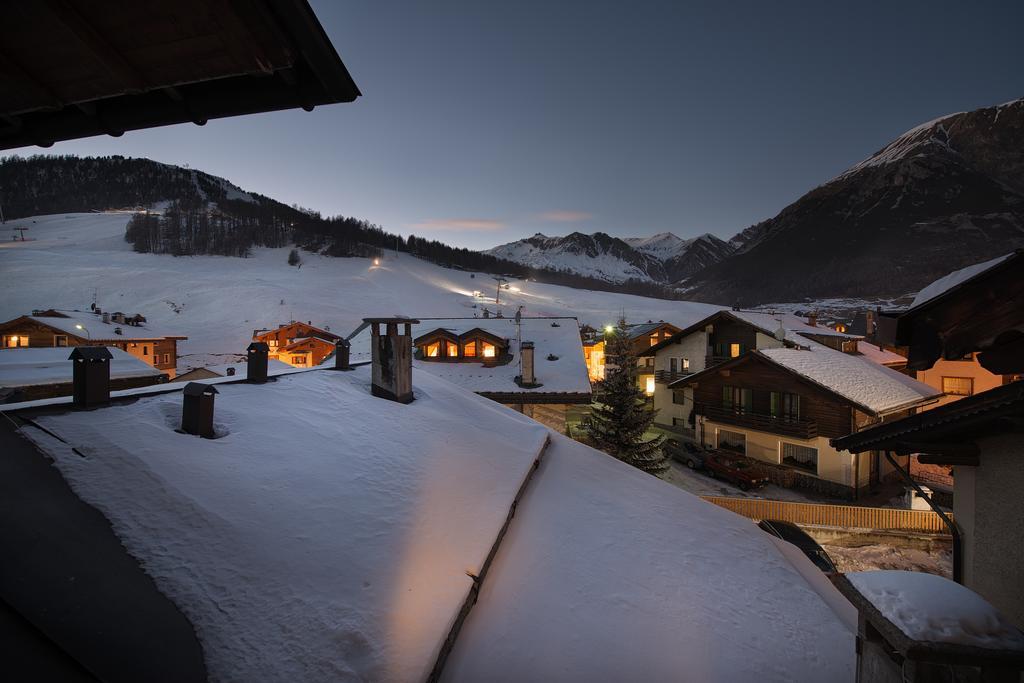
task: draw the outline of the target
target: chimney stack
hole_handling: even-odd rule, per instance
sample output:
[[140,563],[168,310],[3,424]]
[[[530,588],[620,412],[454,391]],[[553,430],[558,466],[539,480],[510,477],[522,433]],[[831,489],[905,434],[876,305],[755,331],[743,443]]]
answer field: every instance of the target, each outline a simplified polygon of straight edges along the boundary
[[110,315],[108,312],[104,312],[100,315],[102,315],[102,321],[105,325],[110,323]]
[[181,429],[186,433],[208,438],[214,438],[213,420],[214,410],[214,395],[218,393],[215,387],[197,382],[189,382],[183,390],[183,399]]
[[263,342],[253,342],[247,348],[248,355],[247,360],[247,381],[250,383],[266,383],[268,375],[268,360],[269,348],[267,344]]
[[522,387],[532,387],[539,386],[536,381],[535,370],[535,354],[534,343],[531,341],[522,341],[520,344],[520,351],[521,373],[520,377],[516,378],[518,385]]
[[[368,323],[371,328],[372,372],[372,392],[374,396],[408,404],[414,399],[411,380],[412,368],[412,325],[420,321],[406,318],[364,318],[364,323]],[[399,335],[399,325],[403,325],[403,333]],[[381,325],[385,325],[384,334],[381,333]]]
[[817,324],[817,319],[818,315],[816,311],[815,311],[808,314],[807,318],[807,322],[809,326],[815,327]]
[[112,355],[106,347],[79,346],[74,348],[69,357],[73,362],[73,399],[75,407],[86,408],[109,403],[110,395],[110,362]]
[[350,342],[345,339],[338,339],[335,346],[335,369],[345,371],[353,369],[350,363]]

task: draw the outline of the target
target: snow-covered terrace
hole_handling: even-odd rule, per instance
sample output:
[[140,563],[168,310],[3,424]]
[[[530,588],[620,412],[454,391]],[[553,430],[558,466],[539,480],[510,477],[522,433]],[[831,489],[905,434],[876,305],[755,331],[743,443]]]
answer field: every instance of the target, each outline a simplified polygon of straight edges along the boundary
[[[423,371],[415,373],[416,402],[402,405],[370,396],[368,367],[348,372],[313,370],[287,375],[265,385],[218,382],[215,424],[222,438],[206,440],[177,433],[182,396],[172,392],[96,410],[36,417],[38,423],[61,440],[29,426],[24,430],[50,456],[78,495],[105,513],[125,545],[196,627],[213,680],[423,680],[430,674],[492,550],[497,548],[478,599],[457,635],[443,672],[445,680],[851,680],[854,662],[854,634],[841,598],[802,555],[785,552],[755,525]],[[520,490],[516,515],[501,534]]]

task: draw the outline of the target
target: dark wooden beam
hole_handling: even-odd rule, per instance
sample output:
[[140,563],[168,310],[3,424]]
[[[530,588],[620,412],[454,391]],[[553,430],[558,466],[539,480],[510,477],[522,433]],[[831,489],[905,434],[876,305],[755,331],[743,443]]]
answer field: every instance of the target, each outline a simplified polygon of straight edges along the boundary
[[957,442],[945,441],[940,443],[930,442],[921,442],[900,440],[889,448],[900,455],[918,454],[978,457],[980,450],[975,442],[968,441]]
[[980,458],[976,455],[957,455],[925,454],[923,453],[918,456],[918,461],[923,464],[953,465],[964,466],[978,466],[980,463]]

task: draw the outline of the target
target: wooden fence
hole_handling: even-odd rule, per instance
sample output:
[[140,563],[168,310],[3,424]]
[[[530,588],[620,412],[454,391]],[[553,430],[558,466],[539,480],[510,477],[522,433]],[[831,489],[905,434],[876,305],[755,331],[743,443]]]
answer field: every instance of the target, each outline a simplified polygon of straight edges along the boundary
[[[939,514],[929,510],[915,510],[804,503],[732,497],[702,496],[704,500],[754,520],[773,519],[799,524],[879,530],[906,531],[929,533],[949,533]],[[946,513],[949,518],[953,519],[952,513]]]

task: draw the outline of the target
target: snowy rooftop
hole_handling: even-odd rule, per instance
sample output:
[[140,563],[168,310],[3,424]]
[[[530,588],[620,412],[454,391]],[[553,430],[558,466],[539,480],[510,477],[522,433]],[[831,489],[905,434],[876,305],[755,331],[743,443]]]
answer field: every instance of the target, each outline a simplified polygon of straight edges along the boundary
[[[536,380],[543,386],[530,389],[520,387],[513,381],[520,373],[516,326],[514,318],[419,318],[420,323],[413,326],[412,335],[414,339],[433,330],[442,329],[458,334],[479,328],[509,341],[510,363],[486,368],[483,363],[467,362],[447,362],[414,360],[414,383],[421,373],[428,373],[474,392],[509,393],[565,393],[590,394],[591,388],[577,320],[569,317],[553,318],[522,318],[521,340],[534,342]],[[361,333],[362,343],[353,342],[353,358],[367,359],[369,330]],[[557,356],[557,360],[548,360],[549,355]]]
[[[0,351],[0,387],[15,387],[73,382],[73,365],[69,358],[73,347],[59,347],[57,348],[37,348],[7,349]],[[152,376],[157,377],[163,373],[147,363],[118,348],[109,348],[112,358],[110,362],[110,378],[115,379]]]
[[980,596],[964,586],[942,577],[927,573],[887,570],[849,573],[845,575],[849,582],[891,622],[912,640],[957,644],[982,648],[1024,651],[1024,634]]
[[[149,340],[170,337],[181,339],[188,338],[183,335],[162,333],[150,329],[144,325],[136,326],[111,322],[104,323],[101,316],[91,312],[67,310],[56,310],[62,317],[50,316],[27,316],[32,320],[52,327],[76,336],[96,340],[119,340],[144,339]],[[75,326],[80,325],[85,328],[86,332]],[[120,334],[114,331],[120,329]]]
[[774,362],[826,388],[875,414],[891,413],[940,396],[941,392],[925,384],[896,371],[865,358],[837,351],[820,344],[808,341],[808,348],[802,349],[781,348],[763,349],[756,351]]
[[859,340],[857,347],[858,352],[866,359],[882,365],[895,365],[906,364],[907,360],[904,356],[880,347],[864,340]]
[[797,335],[811,335],[841,337],[848,339],[857,339],[861,337],[840,332],[823,325],[811,325],[804,319],[791,313],[781,312],[770,313],[766,312],[742,310],[731,310],[726,313],[745,321],[758,328],[767,334],[772,335],[781,327],[785,329],[787,339],[801,345],[806,343],[806,337]]
[[[238,379],[243,379],[247,378],[248,362],[236,362],[223,364],[203,366],[202,368],[193,368],[193,370],[202,369],[212,372],[222,377],[229,377],[228,373],[229,369],[234,369],[234,374],[229,376]],[[294,372],[296,368],[284,362],[274,359],[268,359],[268,376],[274,376]]]
[[977,276],[1013,256],[1015,251],[1005,255],[955,271],[933,282],[918,292],[911,304],[911,308],[915,308],[939,296],[949,290]]
[[[23,429],[46,451],[79,496],[105,513],[125,545],[196,627],[212,680],[423,680],[428,675],[489,552],[500,541],[480,596],[458,636],[444,672],[447,680],[665,679],[736,680],[754,677],[766,681],[849,679],[853,676],[854,634],[830,584],[804,579],[815,571],[801,555],[784,553],[754,524],[426,373],[416,373],[416,400],[409,406],[370,397],[368,367],[349,372],[311,371],[285,376],[265,385],[219,384],[215,441],[178,434],[181,395],[166,394],[90,411],[35,418],[66,444],[31,426]],[[514,499],[540,455],[541,464],[527,484],[503,541],[499,535]]]

